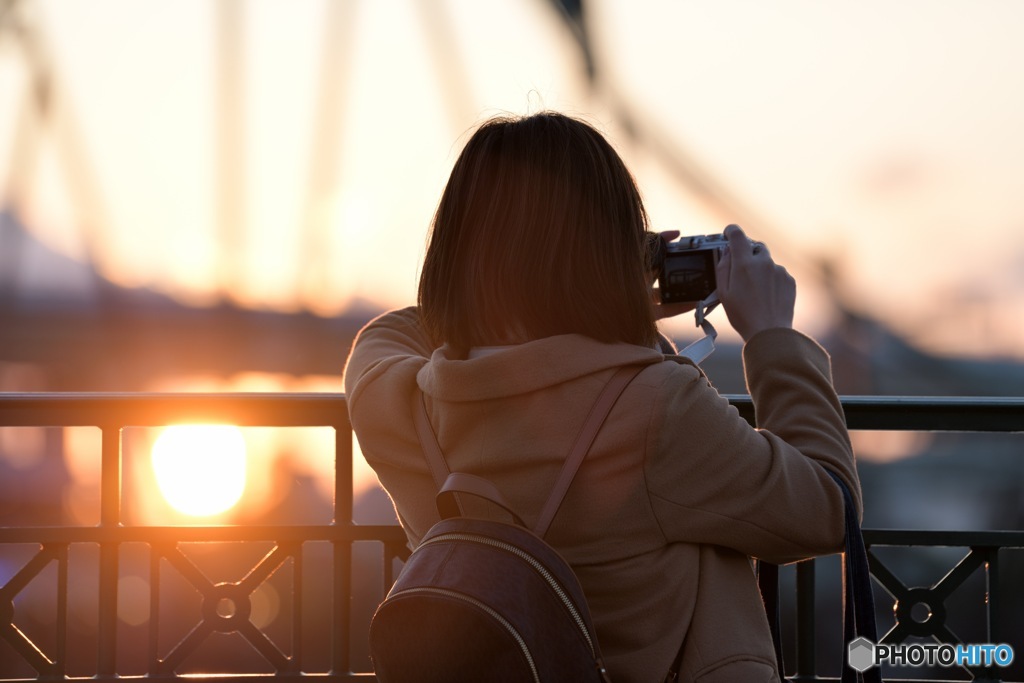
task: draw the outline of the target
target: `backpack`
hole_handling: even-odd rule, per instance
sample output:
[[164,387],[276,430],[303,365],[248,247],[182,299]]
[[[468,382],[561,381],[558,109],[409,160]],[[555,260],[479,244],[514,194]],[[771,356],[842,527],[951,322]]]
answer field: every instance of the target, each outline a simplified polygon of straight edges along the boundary
[[[414,402],[414,420],[420,441],[438,489],[437,504],[441,520],[430,529],[410,557],[385,599],[374,613],[370,628],[370,653],[377,679],[383,683],[456,683],[464,681],[609,683],[585,596],[571,567],[543,538],[580,465],[614,403],[642,366],[621,367],[602,391],[586,419],[535,527],[529,530],[490,481],[467,473],[449,473],[420,394]],[[469,493],[489,500],[510,512],[516,524],[462,516],[457,495]]]

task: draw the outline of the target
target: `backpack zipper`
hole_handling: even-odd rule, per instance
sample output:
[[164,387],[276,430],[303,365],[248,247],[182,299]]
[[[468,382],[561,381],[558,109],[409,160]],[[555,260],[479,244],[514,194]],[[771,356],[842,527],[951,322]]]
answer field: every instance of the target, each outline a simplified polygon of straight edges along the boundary
[[453,599],[467,602],[484,611],[504,628],[517,643],[530,668],[534,683],[541,683],[535,662],[523,637],[512,624],[494,609],[482,602],[470,596],[454,591],[431,587],[416,587],[399,591],[395,596],[402,596],[417,593],[438,594]]
[[596,649],[583,619],[578,610],[554,576],[534,557],[516,546],[484,536],[472,534],[453,532],[441,534],[422,543],[417,549],[436,543],[452,540],[458,540],[474,542],[498,548],[515,555],[528,562],[546,581],[564,605],[586,641],[592,655],[596,659]]

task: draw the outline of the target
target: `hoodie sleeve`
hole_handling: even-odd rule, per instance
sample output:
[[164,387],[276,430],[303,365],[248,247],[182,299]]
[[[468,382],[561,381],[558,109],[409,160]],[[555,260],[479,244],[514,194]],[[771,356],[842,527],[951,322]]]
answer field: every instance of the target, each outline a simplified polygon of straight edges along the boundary
[[[859,519],[862,515],[862,495],[853,452],[841,403],[833,387],[830,359],[825,351],[811,339],[791,330],[775,329],[758,334],[744,349],[744,364],[748,387],[754,403],[757,427],[775,434],[827,469],[838,475],[850,491]],[[788,349],[791,343],[800,352],[794,354]]]
[[826,470],[835,472],[846,482],[860,511],[860,490],[844,417],[832,385],[829,357],[813,340],[789,329],[774,329],[757,334],[744,348],[745,372],[757,415],[758,429],[752,428],[700,374],[682,367],[663,383],[661,407],[655,406],[648,434],[645,467],[652,508],[667,540],[722,545],[777,564],[840,551],[844,540],[844,503],[841,491]]
[[350,403],[363,385],[396,364],[412,361],[416,368],[429,358],[433,349],[422,329],[417,307],[409,307],[383,314],[366,325],[357,335],[345,367],[344,376],[345,392]]

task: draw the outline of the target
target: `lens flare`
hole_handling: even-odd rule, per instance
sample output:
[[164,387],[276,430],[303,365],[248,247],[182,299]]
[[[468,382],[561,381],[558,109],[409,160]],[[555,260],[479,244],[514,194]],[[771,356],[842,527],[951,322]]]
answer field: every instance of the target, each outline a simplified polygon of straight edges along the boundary
[[226,511],[238,502],[244,491],[246,483],[246,451],[244,438],[239,428],[231,425],[176,425],[164,429],[152,446],[152,462],[158,486],[166,501],[178,511],[191,516],[210,516]]

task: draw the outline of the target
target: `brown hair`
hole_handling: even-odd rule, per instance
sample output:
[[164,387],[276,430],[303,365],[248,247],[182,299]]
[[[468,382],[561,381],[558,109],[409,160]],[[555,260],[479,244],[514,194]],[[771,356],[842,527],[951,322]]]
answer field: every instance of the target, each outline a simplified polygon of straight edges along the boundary
[[496,117],[476,129],[457,160],[436,211],[419,285],[418,302],[425,329],[437,344],[447,343],[464,353],[469,347],[531,340],[559,334],[578,333],[602,341],[655,345],[657,334],[648,294],[649,270],[644,239],[648,220],[636,183],[616,152],[598,131],[581,121],[550,111],[524,117]]

